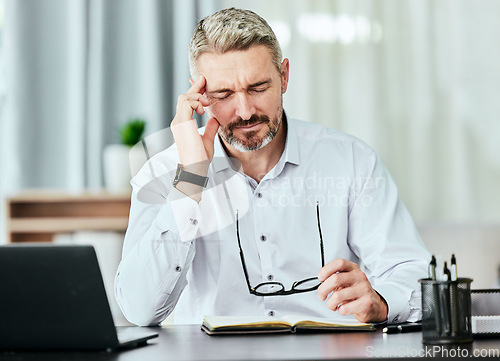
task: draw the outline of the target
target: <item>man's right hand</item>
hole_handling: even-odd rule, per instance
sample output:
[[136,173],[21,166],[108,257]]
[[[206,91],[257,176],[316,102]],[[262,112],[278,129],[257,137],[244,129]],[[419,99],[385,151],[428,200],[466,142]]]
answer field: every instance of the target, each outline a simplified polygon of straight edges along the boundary
[[218,129],[219,124],[215,117],[210,118],[206,125],[204,134],[200,135],[198,131],[196,122],[193,118],[194,110],[200,115],[205,113],[204,107],[210,106],[209,100],[204,96],[206,81],[204,75],[199,75],[197,80],[193,82],[191,87],[185,94],[178,96],[176,115],[171,124],[171,128],[178,150],[181,163],[186,166],[202,163],[210,163],[213,157],[214,151],[214,139]]
[[[171,124],[171,128],[178,150],[180,161],[186,171],[197,174],[201,176],[206,176],[208,171],[208,167],[214,155],[214,139],[219,126],[217,119],[213,117],[208,120],[203,136],[199,134],[196,122],[193,118],[194,111],[201,115],[205,112],[204,108],[210,104],[208,99],[204,96],[206,81],[204,76],[200,75],[196,81],[191,83],[193,84],[186,94],[180,95],[178,99],[176,115]],[[179,182],[176,187],[180,191],[197,201],[201,199],[202,188],[196,185],[184,182]]]

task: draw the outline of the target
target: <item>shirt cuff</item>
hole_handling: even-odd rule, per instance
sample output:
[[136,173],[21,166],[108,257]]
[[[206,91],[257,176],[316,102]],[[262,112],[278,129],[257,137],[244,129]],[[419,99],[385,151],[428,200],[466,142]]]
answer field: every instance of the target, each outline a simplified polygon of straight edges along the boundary
[[165,219],[173,219],[181,241],[184,242],[188,242],[195,239],[200,226],[201,218],[201,211],[198,202],[180,192],[174,186],[170,190],[168,197],[170,208],[168,214],[162,215],[169,218],[162,218]]
[[388,307],[388,314],[387,321],[389,324],[393,323],[397,323],[406,322],[410,314],[410,305],[411,291],[407,292],[397,285],[389,284],[381,284],[372,287],[385,299]]

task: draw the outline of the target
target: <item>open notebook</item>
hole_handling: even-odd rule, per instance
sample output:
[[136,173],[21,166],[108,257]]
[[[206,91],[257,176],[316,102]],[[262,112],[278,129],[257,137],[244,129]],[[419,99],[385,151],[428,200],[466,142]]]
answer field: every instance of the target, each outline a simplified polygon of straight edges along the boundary
[[325,332],[352,331],[375,331],[374,325],[353,320],[348,319],[338,320],[314,317],[306,317],[294,315],[283,316],[280,320],[273,317],[259,316],[243,316],[239,317],[231,316],[215,316],[205,315],[201,329],[209,335],[228,334],[239,334],[289,332],[293,333],[302,332],[320,331]]
[[125,347],[132,347],[147,343],[147,340],[159,336],[155,331],[137,327],[121,327],[115,328],[95,251],[92,246],[72,245],[60,245],[38,243],[14,244],[0,246],[0,323],[0,350],[38,350],[42,349],[59,350],[113,350]]

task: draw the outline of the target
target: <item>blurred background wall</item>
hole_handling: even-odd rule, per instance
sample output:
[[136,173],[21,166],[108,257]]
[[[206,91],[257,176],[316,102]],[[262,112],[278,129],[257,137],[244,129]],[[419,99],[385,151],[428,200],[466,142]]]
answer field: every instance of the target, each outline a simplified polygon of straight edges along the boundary
[[[291,80],[283,101],[288,115],[342,130],[363,139],[379,153],[398,184],[401,196],[415,219],[429,248],[448,257],[453,251],[463,259],[470,258],[463,271],[477,274],[475,286],[487,287],[496,280],[500,255],[500,104],[500,46],[500,1],[489,0],[272,0],[0,0],[0,197],[28,189],[57,189],[75,193],[103,188],[102,152],[106,145],[119,142],[118,128],[132,118],[140,117],[147,121],[146,136],[168,127],[174,115],[177,96],[189,88],[187,48],[193,29],[199,19],[219,9],[232,6],[251,9],[263,16],[275,30],[282,46],[284,56],[290,59]],[[5,231],[5,212],[2,201],[1,232]]]

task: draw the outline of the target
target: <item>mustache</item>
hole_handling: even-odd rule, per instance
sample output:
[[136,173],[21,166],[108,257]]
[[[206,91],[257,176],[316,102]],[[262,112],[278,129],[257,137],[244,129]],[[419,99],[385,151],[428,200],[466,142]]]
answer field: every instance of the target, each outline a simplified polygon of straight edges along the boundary
[[245,120],[244,120],[240,117],[233,122],[228,125],[228,130],[231,131],[238,127],[246,126],[250,126],[259,123],[269,123],[270,121],[269,117],[266,115],[252,115],[249,119]]

